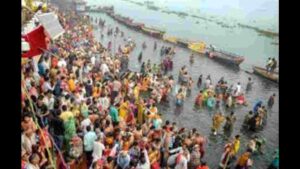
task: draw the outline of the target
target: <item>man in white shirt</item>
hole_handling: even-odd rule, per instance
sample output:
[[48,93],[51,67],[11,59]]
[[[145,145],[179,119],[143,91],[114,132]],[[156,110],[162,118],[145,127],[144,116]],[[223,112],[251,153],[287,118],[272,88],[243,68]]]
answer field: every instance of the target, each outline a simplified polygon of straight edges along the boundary
[[44,92],[53,91],[54,90],[54,86],[51,86],[49,79],[50,78],[45,78],[45,81],[43,85],[43,90]]
[[137,166],[136,169],[150,169],[150,163],[147,150],[145,148],[143,151],[144,156],[141,157],[140,161]]
[[87,126],[91,126],[89,127],[93,128],[92,123],[89,117],[88,117],[82,121],[81,124],[81,128],[83,132],[84,136],[87,132]]
[[64,58],[60,58],[60,59],[57,64],[59,68],[64,67],[68,66],[67,65],[67,64]]
[[92,162],[93,145],[95,141],[97,138],[97,136],[94,131],[92,131],[90,126],[87,126],[87,132],[84,136],[84,150],[87,158],[87,162],[88,166],[90,166]]
[[242,91],[241,90],[241,86],[240,82],[238,82],[236,87],[237,93],[238,96]]
[[182,153],[184,154],[179,154],[180,157],[177,156],[176,163],[177,163],[175,167],[175,169],[188,169],[188,165],[187,165],[190,159],[190,152],[189,154],[188,150],[186,150]]
[[100,137],[98,137],[96,141],[94,143],[93,148],[93,152],[92,157],[93,155],[93,162],[94,162],[102,158],[103,151],[105,150],[105,147],[103,143],[102,142],[102,138]]
[[109,69],[106,63],[102,63],[100,68],[103,75],[107,72],[109,72]]

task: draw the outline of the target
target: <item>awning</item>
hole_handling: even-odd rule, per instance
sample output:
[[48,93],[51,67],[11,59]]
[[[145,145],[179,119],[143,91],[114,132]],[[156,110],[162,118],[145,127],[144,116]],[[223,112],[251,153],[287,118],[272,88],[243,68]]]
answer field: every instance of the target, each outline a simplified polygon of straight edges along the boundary
[[55,39],[57,38],[65,32],[65,31],[60,24],[56,16],[53,12],[49,12],[51,13],[45,13],[37,16],[41,24],[42,24],[46,31],[49,35],[51,39]]

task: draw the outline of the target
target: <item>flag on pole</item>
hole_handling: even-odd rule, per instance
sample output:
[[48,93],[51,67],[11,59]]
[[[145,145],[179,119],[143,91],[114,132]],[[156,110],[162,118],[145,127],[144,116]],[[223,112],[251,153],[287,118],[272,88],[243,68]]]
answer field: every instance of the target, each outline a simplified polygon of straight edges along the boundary
[[22,57],[29,58],[33,57],[37,55],[39,55],[43,53],[43,50],[40,49],[47,49],[47,44],[49,43],[49,39],[46,35],[44,31],[44,30],[43,26],[40,26],[35,29],[27,34],[21,37],[25,39],[25,41],[29,43],[30,49],[29,51],[23,54],[22,53]]

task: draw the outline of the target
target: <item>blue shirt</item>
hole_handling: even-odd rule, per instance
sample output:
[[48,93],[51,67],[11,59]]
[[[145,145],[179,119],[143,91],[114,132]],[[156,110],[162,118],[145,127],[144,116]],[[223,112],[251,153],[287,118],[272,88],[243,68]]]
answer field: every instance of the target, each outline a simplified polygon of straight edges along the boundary
[[94,142],[97,138],[97,136],[94,131],[90,131],[86,133],[84,137],[84,150],[87,151],[91,151],[93,150],[93,146]]

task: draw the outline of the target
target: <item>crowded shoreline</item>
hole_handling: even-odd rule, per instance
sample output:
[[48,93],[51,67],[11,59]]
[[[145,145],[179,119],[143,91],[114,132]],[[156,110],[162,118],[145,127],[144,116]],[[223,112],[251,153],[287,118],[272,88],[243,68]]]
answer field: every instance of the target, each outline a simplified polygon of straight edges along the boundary
[[[163,112],[158,111],[158,104],[171,101],[170,96],[171,90],[176,93],[176,104],[180,109],[190,90],[192,84],[196,85],[204,91],[194,98],[196,106],[211,109],[215,112],[212,122],[212,133],[216,135],[221,126],[230,131],[235,120],[234,113],[226,117],[218,112],[218,107],[231,107],[239,104],[248,105],[239,86],[236,91],[227,91],[226,79],[221,79],[214,86],[209,77],[198,79],[195,83],[190,78],[186,67],[182,67],[179,73],[178,82],[176,77],[164,76],[165,72],[172,71],[172,48],[158,49],[165,61],[159,66],[148,61],[141,65],[139,73],[127,71],[130,54],[137,44],[128,38],[124,46],[119,47],[116,55],[112,55],[112,46],[98,43],[94,38],[90,22],[91,18],[82,19],[74,14],[63,16],[62,12],[57,14],[66,32],[64,36],[54,43],[50,48],[39,61],[37,75],[32,64],[25,64],[22,74],[24,78],[24,92],[28,89],[29,99],[24,96],[22,113],[24,119],[22,127],[25,140],[35,134],[36,128],[32,121],[36,112],[38,123],[46,134],[42,138],[45,145],[35,143],[30,141],[25,143],[25,153],[30,154],[33,161],[42,161],[37,164],[42,168],[51,163],[45,150],[53,147],[54,142],[62,152],[67,164],[61,166],[75,163],[83,165],[88,168],[151,168],[167,167],[172,168],[206,168],[209,159],[202,160],[205,156],[205,145],[208,139],[196,129],[179,128],[176,124],[167,120],[163,122],[161,117]],[[224,152],[220,152],[221,167],[232,165],[236,166],[236,160],[240,165],[251,164],[250,155],[258,148],[255,144],[264,144],[259,138],[250,139],[248,151],[238,153],[241,157],[236,157],[240,144],[238,134],[224,146]],[[254,106],[252,113],[259,117],[266,113],[265,106],[272,107],[274,103],[270,98],[266,106],[259,102]],[[256,124],[263,125],[263,118],[258,118],[258,122],[248,127],[256,130]],[[120,32],[114,29],[109,36],[121,36]],[[39,145],[39,150],[35,150],[28,145]],[[48,135],[48,131],[55,138],[53,143]],[[35,111],[31,110],[29,102],[33,102]],[[55,57],[51,53],[63,57],[59,58]],[[35,160],[41,156],[43,160]],[[181,86],[176,90],[176,84]],[[84,158],[84,164],[79,163]]]

